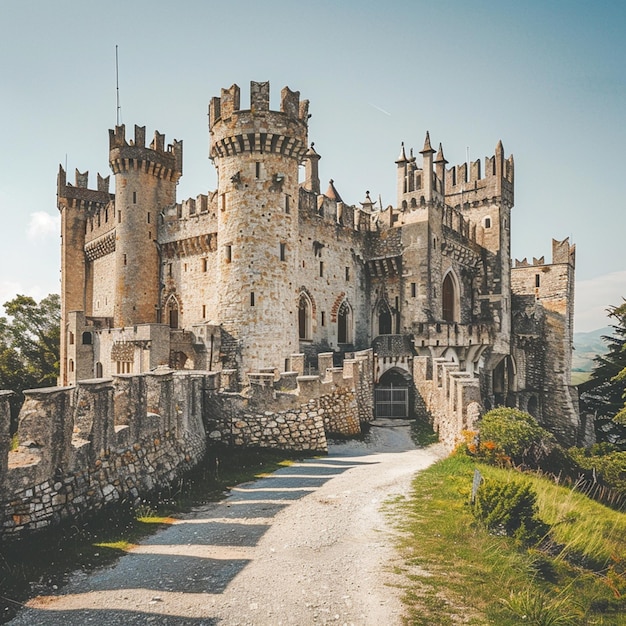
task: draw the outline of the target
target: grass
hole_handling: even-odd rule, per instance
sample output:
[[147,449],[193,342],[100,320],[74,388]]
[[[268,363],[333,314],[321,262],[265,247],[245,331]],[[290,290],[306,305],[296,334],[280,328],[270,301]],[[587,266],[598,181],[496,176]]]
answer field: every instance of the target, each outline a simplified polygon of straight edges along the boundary
[[[496,624],[500,626],[581,624],[626,625],[626,517],[578,494],[540,477],[529,477],[538,494],[539,518],[552,525],[551,537],[532,549],[523,548],[508,537],[491,535],[474,517],[470,501],[472,478],[476,464],[466,457],[455,455],[432,466],[416,476],[411,498],[394,504],[395,517],[401,532],[401,550],[404,557],[403,573],[406,581],[405,600],[408,610],[407,625]],[[519,475],[513,471],[478,465],[483,476],[506,480]]]

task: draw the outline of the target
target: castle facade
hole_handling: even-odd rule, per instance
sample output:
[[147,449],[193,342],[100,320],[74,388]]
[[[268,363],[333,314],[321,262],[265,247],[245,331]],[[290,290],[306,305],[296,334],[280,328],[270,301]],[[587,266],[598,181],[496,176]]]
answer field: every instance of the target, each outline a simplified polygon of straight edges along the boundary
[[428,415],[438,428],[455,432],[471,427],[479,412],[501,404],[529,411],[568,445],[589,441],[590,428],[579,420],[576,392],[570,385],[575,249],[567,240],[553,242],[552,263],[539,259],[517,261],[511,268],[510,245],[511,211],[514,200],[514,162],[499,142],[492,157],[449,167],[441,146],[433,150],[428,132],[419,159],[402,147],[396,162],[397,204],[383,209],[366,194],[358,206],[344,202],[332,181],[322,193],[318,168],[320,157],[308,137],[308,102],[287,88],[282,89],[280,111],[269,109],[269,83],[252,83],[249,108],[241,108],[239,87],[234,85],[209,102],[210,156],[219,176],[216,190],[179,203],[175,189],[183,170],[182,141],[167,145],[159,132],[147,147],[145,128],[136,126],[131,139],[121,125],[110,131],[109,161],[115,180],[115,194],[109,192],[109,177],[98,177],[96,190],[88,188],[88,174],[76,172],[75,185],[69,184],[62,167],[58,175],[58,205],[62,218],[62,308],[61,385],[74,385],[80,380],[146,373],[159,367],[222,372],[239,389],[247,387],[255,373],[312,372],[320,354],[332,354],[335,364],[361,350],[373,348],[374,413],[378,415]]

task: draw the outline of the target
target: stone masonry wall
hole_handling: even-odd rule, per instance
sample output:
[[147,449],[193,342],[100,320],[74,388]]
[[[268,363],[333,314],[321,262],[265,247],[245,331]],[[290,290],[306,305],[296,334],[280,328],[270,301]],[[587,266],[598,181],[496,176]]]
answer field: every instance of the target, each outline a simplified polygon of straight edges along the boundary
[[[274,370],[249,375],[250,387],[245,393],[219,391],[217,384],[207,397],[208,413],[211,417],[210,440],[236,446],[253,446],[306,451],[327,451],[326,435],[350,436],[361,433],[361,424],[372,420],[372,350],[355,354],[355,359],[346,359],[342,368],[332,367],[332,353],[318,355],[320,375],[301,376],[297,371],[284,373],[278,376]],[[292,355],[292,363],[303,363],[303,355]]]
[[[0,424],[3,446],[0,450],[3,471],[0,483],[0,538],[5,539],[58,524],[64,520],[88,516],[110,503],[124,500],[135,502],[154,489],[167,486],[201,460],[205,452],[206,440],[201,413],[204,376],[196,373],[167,372],[162,374],[118,377],[114,380],[83,381],[76,387],[25,391],[26,399],[21,411],[18,432],[20,447],[9,452],[8,395],[0,395]],[[151,396],[151,411],[146,411]]]

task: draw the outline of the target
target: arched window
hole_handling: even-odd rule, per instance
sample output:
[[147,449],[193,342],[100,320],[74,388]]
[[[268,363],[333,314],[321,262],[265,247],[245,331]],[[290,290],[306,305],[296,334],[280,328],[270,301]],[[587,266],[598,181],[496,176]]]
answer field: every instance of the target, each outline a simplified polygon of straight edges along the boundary
[[87,331],[86,331],[82,333],[82,344],[85,345],[91,345],[92,343],[92,336],[91,332]]
[[103,376],[103,367],[101,362],[96,362],[95,367],[95,377],[98,378],[102,378]]
[[305,293],[301,293],[298,304],[298,317],[299,339],[302,340],[310,340],[312,335],[312,307],[310,299]]
[[170,328],[175,329],[179,329],[179,305],[177,300],[173,295],[168,299],[166,308],[168,317],[168,321]]
[[442,288],[442,316],[445,321],[454,322],[459,322],[459,309],[457,287],[451,271],[445,276]]
[[392,334],[392,315],[388,305],[384,301],[379,305],[378,314],[378,327],[379,335]]
[[352,343],[352,329],[353,325],[352,320],[352,311],[350,306],[347,301],[344,301],[339,308],[337,316],[338,330],[337,339],[338,343]]

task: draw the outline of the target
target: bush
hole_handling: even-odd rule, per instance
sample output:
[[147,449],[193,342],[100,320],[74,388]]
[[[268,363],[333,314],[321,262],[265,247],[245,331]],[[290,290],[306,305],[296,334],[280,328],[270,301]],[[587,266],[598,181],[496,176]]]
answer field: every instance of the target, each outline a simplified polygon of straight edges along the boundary
[[514,464],[524,464],[534,467],[540,467],[543,460],[549,457],[557,445],[554,436],[539,425],[535,418],[529,414],[513,408],[500,407],[487,412],[481,419],[478,425],[479,429],[479,451],[487,449],[497,450],[500,454],[511,459]]
[[501,482],[493,480],[485,480],[478,489],[474,509],[475,516],[483,522],[492,533],[510,536],[526,545],[538,543],[549,532],[549,526],[536,517],[537,509],[537,494],[528,481],[519,480],[507,482]]

